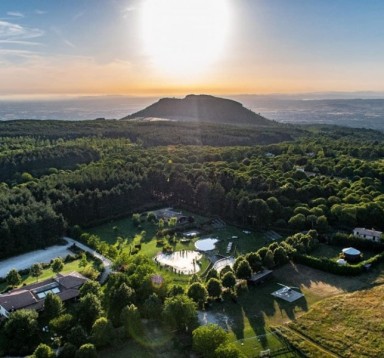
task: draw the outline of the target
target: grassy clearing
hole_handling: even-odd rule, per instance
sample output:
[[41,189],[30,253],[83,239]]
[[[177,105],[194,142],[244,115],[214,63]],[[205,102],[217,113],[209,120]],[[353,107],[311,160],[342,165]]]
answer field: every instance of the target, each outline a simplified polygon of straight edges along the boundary
[[[213,231],[209,236],[218,237],[220,240],[216,245],[217,250],[220,255],[226,256],[230,255],[227,252],[227,246],[229,242],[233,243],[231,254],[236,256],[237,255],[244,254],[252,251],[256,251],[265,245],[266,241],[263,234],[258,232],[251,232],[250,234],[246,234],[240,229],[236,227],[232,226],[227,226],[221,229]],[[236,239],[232,239],[233,236],[239,237]]]
[[86,230],[91,234],[94,234],[100,236],[101,240],[105,241],[109,244],[115,244],[118,236],[126,238],[128,242],[132,242],[133,238],[142,231],[146,232],[146,238],[152,238],[155,236],[157,228],[155,225],[145,221],[142,222],[138,228],[134,223],[131,218],[125,218],[121,219],[115,220]]
[[379,357],[384,351],[384,341],[382,338],[384,330],[384,286],[380,285],[371,289],[329,298],[318,303],[307,313],[303,315],[296,321],[289,324],[289,327],[312,340],[326,349],[339,355],[347,357],[360,357],[364,356],[375,357]]

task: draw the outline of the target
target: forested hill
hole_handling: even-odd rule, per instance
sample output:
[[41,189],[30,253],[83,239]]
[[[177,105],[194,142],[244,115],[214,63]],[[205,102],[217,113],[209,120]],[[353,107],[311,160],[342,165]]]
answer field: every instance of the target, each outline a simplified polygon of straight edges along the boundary
[[175,120],[208,122],[232,124],[240,124],[269,126],[275,123],[245,108],[241,103],[232,100],[206,95],[187,95],[184,99],[170,98],[164,98],[144,109],[129,116],[122,118],[125,120],[139,118],[159,118]]

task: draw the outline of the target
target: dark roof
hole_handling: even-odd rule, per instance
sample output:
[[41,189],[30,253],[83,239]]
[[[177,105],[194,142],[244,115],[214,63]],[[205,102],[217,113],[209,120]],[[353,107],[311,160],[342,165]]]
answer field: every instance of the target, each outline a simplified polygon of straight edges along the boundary
[[61,299],[63,301],[65,301],[76,297],[79,296],[80,293],[78,289],[69,289],[57,294]]
[[251,278],[247,280],[250,282],[255,283],[257,283],[263,281],[263,280],[268,278],[272,275],[273,271],[271,270],[264,269],[264,270],[257,273],[252,273]]
[[[25,308],[38,310],[43,308],[45,299],[44,292],[49,291],[53,289],[57,290],[56,294],[64,301],[77,297],[79,294],[79,289],[88,279],[77,272],[73,272],[65,275],[58,274],[56,278],[42,281],[13,290],[5,294],[0,294],[0,305],[9,312],[15,310]],[[43,296],[39,296],[42,292]]]
[[72,273],[65,275],[58,274],[55,280],[62,286],[66,288],[67,289],[74,288],[78,288],[82,286],[87,280],[85,277],[80,274],[76,272],[72,272]]
[[37,300],[30,291],[26,290],[20,290],[20,291],[8,293],[10,294],[0,295],[0,305],[4,307],[7,311],[11,311],[13,309],[18,309],[22,308],[27,307],[36,303],[38,301]]

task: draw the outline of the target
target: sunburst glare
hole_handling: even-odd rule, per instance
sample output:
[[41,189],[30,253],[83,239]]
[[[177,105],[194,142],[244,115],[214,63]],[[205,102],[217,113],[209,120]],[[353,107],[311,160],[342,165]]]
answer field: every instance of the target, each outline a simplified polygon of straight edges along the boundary
[[146,53],[149,57],[155,69],[165,74],[180,77],[195,75],[206,70],[218,59],[223,52],[230,27],[230,12],[228,0],[147,0],[142,7],[142,15],[141,20],[143,41]]

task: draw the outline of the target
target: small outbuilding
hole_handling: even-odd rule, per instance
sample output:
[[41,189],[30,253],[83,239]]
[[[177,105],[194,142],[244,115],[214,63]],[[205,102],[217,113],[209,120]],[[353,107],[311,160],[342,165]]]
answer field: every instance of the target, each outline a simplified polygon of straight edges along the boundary
[[356,262],[360,261],[361,257],[361,252],[354,248],[350,247],[348,248],[344,248],[342,251],[344,258],[347,262]]

